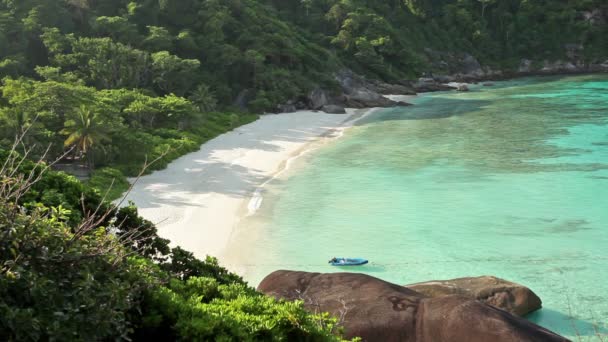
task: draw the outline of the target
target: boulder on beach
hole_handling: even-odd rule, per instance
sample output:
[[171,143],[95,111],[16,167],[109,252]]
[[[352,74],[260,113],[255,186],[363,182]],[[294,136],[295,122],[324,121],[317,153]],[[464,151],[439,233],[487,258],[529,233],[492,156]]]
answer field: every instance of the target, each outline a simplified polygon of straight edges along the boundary
[[331,114],[345,114],[346,112],[345,108],[343,106],[335,105],[324,105],[321,109],[323,112]]
[[451,296],[432,298],[402,286],[390,283],[364,274],[342,273],[327,274],[289,271],[276,271],[265,278],[258,287],[259,291],[279,299],[303,301],[306,309],[312,312],[328,312],[337,318],[344,329],[346,338],[360,337],[365,341],[445,342],[452,341],[485,342],[536,341],[548,342],[568,340],[526,320],[494,307],[463,296]]
[[434,281],[405,285],[408,288],[432,298],[443,297],[453,295],[458,295],[483,302],[516,315],[522,316],[542,308],[542,301],[534,292],[525,286],[502,279],[491,276],[483,276],[481,277],[473,277]]
[[437,82],[433,79],[427,78],[421,78],[415,83],[413,85],[414,90],[418,93],[453,90],[456,89],[455,87]]
[[469,91],[469,87],[465,84],[461,84],[457,86],[457,91],[462,92],[467,92]]
[[[335,102],[350,108],[362,108],[385,107],[393,107],[398,105],[397,103],[381,95],[378,91],[379,84],[386,88],[388,85],[380,82],[374,84],[363,77],[354,73],[350,70],[345,69],[337,73],[335,77],[337,82],[340,84],[343,94],[339,100],[338,98]],[[404,90],[406,89],[400,89],[405,93],[414,93]],[[395,89],[389,89],[387,88],[386,91],[398,91]]]
[[310,109],[317,110],[321,109],[324,105],[328,104],[329,98],[329,97],[326,91],[320,88],[316,88],[308,94],[307,99]]

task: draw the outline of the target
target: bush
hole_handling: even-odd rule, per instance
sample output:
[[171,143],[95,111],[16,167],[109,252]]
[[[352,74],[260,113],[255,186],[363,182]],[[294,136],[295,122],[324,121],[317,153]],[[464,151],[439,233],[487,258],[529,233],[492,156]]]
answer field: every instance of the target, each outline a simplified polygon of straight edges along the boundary
[[106,200],[111,201],[120,198],[124,192],[125,192],[129,189],[130,185],[123,173],[119,170],[108,167],[96,170],[92,173],[91,177],[87,183],[87,186],[95,190],[101,195],[106,197]]
[[[100,340],[203,340],[226,341],[238,340],[313,341],[331,341],[340,339],[333,335],[336,321],[325,315],[312,315],[306,312],[301,303],[282,302],[258,293],[238,276],[219,266],[217,259],[197,260],[191,253],[178,248],[169,251],[169,241],[158,237],[156,229],[152,223],[138,216],[136,208],[131,205],[115,212],[95,197],[102,213],[90,220],[83,211],[78,222],[66,205],[75,206],[77,189],[86,190],[80,183],[73,183],[73,177],[60,173],[42,173],[39,184],[46,185],[43,192],[33,190],[31,182],[11,176],[14,170],[0,170],[0,178],[5,186],[0,187],[0,340],[12,341],[23,340],[95,341]],[[122,176],[115,169],[99,170],[99,179]],[[22,163],[16,158],[16,164],[34,171],[44,164]],[[27,207],[15,202],[18,197],[28,198]],[[48,206],[60,201],[59,206]]]

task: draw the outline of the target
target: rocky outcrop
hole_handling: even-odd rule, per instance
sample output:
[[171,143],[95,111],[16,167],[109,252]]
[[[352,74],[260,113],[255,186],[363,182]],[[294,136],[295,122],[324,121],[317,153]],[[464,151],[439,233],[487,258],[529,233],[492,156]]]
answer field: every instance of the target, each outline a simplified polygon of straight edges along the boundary
[[456,88],[443,83],[432,78],[420,78],[417,82],[413,84],[413,87],[417,93],[429,92],[442,91],[452,90],[456,89]]
[[489,276],[433,281],[408,285],[404,285],[408,288],[432,298],[454,295],[458,295],[483,302],[516,315],[523,316],[539,309],[542,307],[541,299],[531,290],[525,286],[494,277]]
[[357,108],[386,107],[393,107],[399,104],[383,96],[377,91],[379,86],[384,88],[384,90],[390,90],[386,84],[378,82],[373,83],[358,75],[349,70],[343,70],[336,74],[336,80],[339,84],[342,90],[343,94],[337,102],[346,107]]
[[470,90],[468,86],[465,84],[461,84],[457,86],[457,91],[462,92],[468,92]]
[[298,109],[296,105],[293,101],[288,101],[287,103],[280,105],[277,106],[276,111],[278,113],[291,113],[297,111]]
[[597,8],[590,10],[581,12],[580,19],[584,20],[587,23],[593,26],[598,26],[605,25],[608,20],[608,13],[605,13],[602,9],[598,8]]
[[321,109],[323,112],[331,114],[345,114],[346,112],[345,108],[341,106],[337,105],[324,105]]
[[471,55],[465,53],[462,59],[461,63],[460,68],[463,74],[467,75],[478,76],[482,76],[485,74],[483,69],[482,69],[481,65],[477,59]]
[[245,111],[249,103],[252,99],[252,93],[249,89],[245,89],[240,92],[239,93],[233,102],[233,106],[237,107]]
[[567,340],[522,318],[512,315],[507,312],[463,296],[451,296],[432,298],[407,288],[386,282],[363,274],[341,273],[325,274],[288,271],[277,271],[266,277],[258,287],[259,291],[280,299],[304,301],[305,309],[314,312],[328,312],[336,317],[344,328],[346,338],[360,337],[365,341],[445,342],[450,341],[463,341],[474,342],[541,341],[546,342]]
[[553,62],[545,61],[543,63],[543,67],[539,71],[542,73],[547,73],[551,74],[561,72],[576,72],[580,70],[580,67],[578,67],[571,62],[567,62],[559,60]]
[[416,95],[416,92],[413,87],[411,81],[403,80],[396,84],[391,84],[379,81],[370,81],[370,87],[376,92],[383,95]]
[[309,108],[314,110],[318,110],[329,103],[330,96],[327,91],[324,90],[320,88],[316,88],[308,94],[307,100]]

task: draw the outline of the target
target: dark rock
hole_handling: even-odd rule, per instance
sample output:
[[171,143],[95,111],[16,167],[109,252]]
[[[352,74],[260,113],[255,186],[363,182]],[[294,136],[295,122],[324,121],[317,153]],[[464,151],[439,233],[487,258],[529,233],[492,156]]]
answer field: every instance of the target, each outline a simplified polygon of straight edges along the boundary
[[307,108],[309,108],[307,104],[308,101],[298,100],[295,104],[297,110],[309,109]]
[[285,104],[277,106],[277,112],[280,113],[292,113],[297,111],[297,107],[293,104]]
[[461,84],[457,86],[457,91],[462,92],[467,92],[469,91],[469,87],[465,84]]
[[495,84],[491,82],[486,82],[488,83],[483,83],[483,86],[486,87],[491,87],[495,85]]
[[422,78],[417,82],[412,85],[416,92],[420,93],[425,92],[429,92],[442,91],[453,90],[457,88],[443,84],[437,82],[433,79],[429,78]]
[[317,110],[329,103],[329,97],[326,91],[320,88],[316,88],[318,89],[312,90],[308,96],[309,107],[314,110]]
[[567,56],[569,60],[576,60],[582,58],[582,54],[585,47],[581,44],[569,43],[571,44],[566,44],[565,43],[564,48],[566,51],[566,56]]
[[323,112],[331,114],[345,114],[346,112],[345,108],[341,106],[337,105],[324,105],[321,109]]
[[363,274],[341,273],[325,274],[288,271],[277,271],[267,276],[258,287],[259,291],[280,299],[304,301],[305,308],[312,312],[328,312],[338,318],[345,331],[346,338],[360,337],[365,341],[385,341],[426,342],[463,341],[474,342],[541,341],[546,342],[567,340],[522,318],[514,316],[507,312],[465,297],[453,296],[431,298],[407,288],[386,282]]
[[415,95],[416,93],[411,84],[406,85],[404,84],[391,84],[378,81],[375,81],[370,84],[374,91],[384,95]]
[[395,102],[383,96],[376,91],[376,86],[362,77],[349,70],[342,70],[336,74],[336,80],[340,85],[343,92],[343,96],[335,101],[333,101],[346,107],[355,108],[388,107],[392,107],[397,105]]
[[393,101],[377,93],[362,90],[344,96],[344,103],[345,107],[356,108],[388,107],[396,106],[396,102]]
[[240,92],[239,93],[236,98],[233,102],[233,105],[241,109],[245,110],[252,99],[251,93],[252,93],[249,89],[245,89]]
[[441,83],[450,83],[455,81],[456,80],[455,77],[446,75],[441,75],[437,76],[434,76],[433,78],[436,82]]
[[572,63],[559,60],[552,62],[544,61],[543,68],[539,71],[546,74],[567,73],[581,72],[582,70]]
[[462,60],[461,71],[465,74],[480,76],[484,74],[481,65],[476,58],[469,54],[464,54],[464,58]]
[[296,112],[298,108],[297,109],[297,105],[294,102],[294,101],[289,100],[287,103],[279,105],[276,108],[276,112],[279,113],[289,113]]
[[520,64],[518,70],[519,73],[528,73],[532,71],[532,61],[527,59],[522,59],[520,62]]
[[598,8],[591,10],[582,12],[582,19],[588,23],[592,25],[598,25],[598,26],[606,24],[608,20],[608,15],[603,12],[600,8]]
[[477,300],[504,310],[516,315],[522,316],[542,308],[542,304],[541,299],[532,291],[525,286],[494,277],[490,276],[482,276],[484,277],[463,278],[448,280],[431,281],[427,282],[408,285],[406,287],[420,293],[433,298],[454,295],[458,295]]

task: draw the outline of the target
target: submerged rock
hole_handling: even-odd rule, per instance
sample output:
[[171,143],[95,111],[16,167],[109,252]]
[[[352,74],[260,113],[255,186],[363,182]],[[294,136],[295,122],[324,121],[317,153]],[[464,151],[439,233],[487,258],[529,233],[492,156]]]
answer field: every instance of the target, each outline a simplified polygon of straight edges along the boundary
[[481,277],[474,277],[424,282],[415,284],[405,285],[408,288],[433,298],[454,295],[458,295],[477,300],[509,312],[516,315],[522,316],[542,308],[542,301],[533,291],[522,285],[498,278],[490,276],[483,276]]
[[568,340],[528,321],[507,312],[463,296],[451,296],[432,298],[407,288],[386,282],[376,278],[362,274],[344,273],[325,274],[289,271],[276,271],[265,278],[258,287],[259,291],[280,299],[304,301],[305,308],[312,312],[328,312],[338,318],[347,338],[360,337],[365,341],[445,342],[450,341],[484,342],[537,341],[566,341]]

